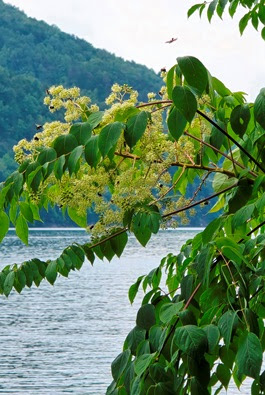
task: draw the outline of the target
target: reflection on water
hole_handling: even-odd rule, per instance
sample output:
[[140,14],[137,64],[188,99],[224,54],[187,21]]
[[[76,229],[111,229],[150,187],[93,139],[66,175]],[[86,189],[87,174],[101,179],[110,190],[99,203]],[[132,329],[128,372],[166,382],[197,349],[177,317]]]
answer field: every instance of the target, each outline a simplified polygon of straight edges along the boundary
[[[133,237],[129,238],[128,246],[121,259],[113,259],[112,263],[96,261],[93,267],[86,261],[80,272],[71,272],[68,279],[60,277],[53,287],[44,282],[37,288],[27,289],[20,295],[14,292],[7,298],[0,296],[0,327],[1,333],[0,362],[0,394],[25,394],[29,395],[56,394],[98,395],[105,394],[106,388],[111,381],[110,366],[112,361],[121,351],[124,338],[134,325],[135,314],[139,306],[140,297],[132,307],[128,300],[127,294],[129,287],[139,275],[145,274],[158,264],[163,256],[170,252],[176,253],[184,242],[195,235],[199,230],[180,230],[163,231],[153,237],[146,248],[142,248]],[[79,230],[35,230],[31,232],[29,247],[23,246],[12,231],[0,246],[0,268],[10,263],[19,263],[34,256],[43,259],[52,259],[57,257],[65,246],[73,242],[85,243],[88,239],[87,233]],[[240,394],[250,394],[250,389],[246,385]],[[238,390],[231,390],[228,394],[237,394]]]

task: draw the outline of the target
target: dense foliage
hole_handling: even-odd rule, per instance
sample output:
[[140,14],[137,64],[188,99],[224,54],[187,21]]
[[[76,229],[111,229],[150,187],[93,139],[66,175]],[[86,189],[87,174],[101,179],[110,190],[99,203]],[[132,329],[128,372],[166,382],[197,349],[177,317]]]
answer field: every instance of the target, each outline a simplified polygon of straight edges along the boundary
[[116,81],[133,86],[141,92],[141,99],[144,99],[149,91],[158,92],[161,84],[159,76],[144,66],[131,62],[125,61],[103,50],[96,49],[86,41],[62,32],[55,26],[50,26],[43,22],[27,17],[24,13],[0,0],[0,131],[1,135],[0,150],[0,180],[4,179],[14,168],[12,146],[20,139],[24,137],[31,139],[36,130],[35,124],[40,125],[55,118],[43,107],[43,100],[47,88],[54,84],[62,84],[67,87],[79,86],[84,93],[103,108],[105,98],[109,93],[111,87]]
[[261,25],[261,36],[265,41],[265,9],[264,0],[223,0],[212,0],[212,1],[200,3],[196,4],[190,8],[188,12],[188,16],[190,16],[194,13],[198,11],[201,16],[205,10],[207,14],[208,21],[211,22],[212,18],[215,13],[222,19],[224,13],[227,8],[230,16],[233,18],[239,7],[240,8],[246,11],[239,21],[239,28],[241,35],[242,35],[247,26],[250,22],[256,31]]
[[[60,86],[49,89],[45,102],[52,111],[64,109],[64,120],[45,124],[31,141],[21,140],[15,148],[16,159],[20,166],[0,187],[0,241],[4,238],[11,222],[15,227],[17,235],[24,243],[28,243],[28,223],[40,219],[39,208],[58,205],[80,226],[86,228],[92,235],[83,246],[78,243],[68,246],[54,261],[44,261],[34,258],[20,264],[7,265],[0,273],[0,292],[8,297],[13,288],[20,293],[26,286],[39,285],[44,278],[53,285],[58,275],[68,276],[71,270],[79,270],[87,258],[93,265],[95,258],[111,260],[115,254],[120,257],[127,243],[128,232],[133,233],[141,245],[146,246],[151,236],[165,226],[187,221],[187,213],[217,197],[217,201],[211,211],[220,213],[204,230],[185,243],[180,252],[171,252],[149,273],[138,278],[128,291],[131,304],[141,286],[145,294],[136,318],[136,324],[126,338],[121,352],[111,365],[113,380],[107,391],[108,395],[173,394],[217,394],[233,380],[239,389],[246,376],[252,379],[252,394],[263,394],[265,390],[265,373],[261,371],[265,340],[265,234],[265,158],[264,154],[265,110],[265,88],[261,89],[254,103],[247,103],[243,92],[231,92],[220,80],[213,76],[197,58],[186,56],[177,58],[177,63],[163,76],[165,84],[160,90],[162,97],[158,99],[152,92],[145,103],[138,100],[137,92],[125,85],[114,84],[110,96],[106,99],[107,109],[101,112],[87,97],[81,97],[78,88],[66,89]],[[198,195],[211,179],[214,193],[200,200]],[[87,208],[92,208],[99,216],[93,225],[87,226]],[[184,197],[188,185],[193,184],[196,177],[200,179],[199,185],[190,198]]]

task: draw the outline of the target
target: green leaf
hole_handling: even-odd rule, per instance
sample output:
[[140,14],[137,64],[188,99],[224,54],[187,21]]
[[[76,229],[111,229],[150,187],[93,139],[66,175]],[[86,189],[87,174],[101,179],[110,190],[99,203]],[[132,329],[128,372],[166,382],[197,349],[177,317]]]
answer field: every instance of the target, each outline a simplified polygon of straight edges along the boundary
[[85,158],[87,163],[92,167],[96,168],[97,165],[100,159],[100,154],[98,146],[98,141],[99,137],[97,134],[96,136],[92,136],[90,140],[88,142],[85,147]]
[[220,337],[220,332],[217,326],[216,326],[212,324],[205,326],[203,329],[206,334],[208,343],[208,352],[210,353],[214,353],[215,347],[218,345]]
[[140,276],[135,283],[131,285],[128,292],[128,296],[131,304],[132,304],[135,298],[135,297],[137,294],[139,287],[144,276]]
[[265,27],[263,27],[261,31],[261,35],[264,41],[265,39]]
[[87,244],[83,245],[82,246],[82,247],[85,253],[86,258],[89,260],[92,265],[93,265],[95,258],[95,256],[92,250],[89,245],[85,245]]
[[67,164],[70,176],[78,171],[79,167],[79,160],[83,152],[83,146],[79,145],[72,151],[69,157],[68,162]]
[[227,96],[231,94],[231,91],[227,88],[225,86],[220,80],[215,77],[212,77],[213,88],[219,95],[223,97]]
[[18,219],[17,217],[16,225],[15,227],[17,236],[21,239],[23,243],[27,245],[28,243],[28,227],[27,223],[22,214],[19,214]]
[[76,139],[79,145],[86,145],[86,144],[91,137],[92,133],[92,127],[90,123],[89,122],[86,122],[82,123],[76,123],[71,126],[69,133],[73,135]]
[[144,304],[138,311],[136,321],[137,326],[146,330],[149,330],[156,322],[155,313],[155,309],[154,305],[150,304]]
[[250,114],[249,106],[247,104],[245,105],[239,105],[234,108],[231,114],[230,119],[231,126],[234,132],[241,138],[242,138],[246,131],[250,120],[251,115]]
[[197,9],[201,7],[203,3],[199,3],[201,4],[196,4],[191,7],[188,11],[187,14],[189,18]]
[[263,129],[265,129],[265,88],[261,88],[260,92],[255,101],[254,106],[254,116],[256,121],[260,124]]
[[215,193],[219,192],[224,189],[233,185],[238,181],[237,179],[233,177],[229,177],[225,174],[221,173],[216,173],[214,177],[214,178],[212,186],[214,190]]
[[176,107],[181,113],[189,123],[190,122],[192,121],[195,115],[197,108],[197,102],[195,97],[191,91],[186,87],[179,86],[175,86],[172,92],[172,96],[173,102]]
[[54,174],[56,178],[56,179],[60,180],[64,172],[65,158],[65,156],[63,155],[59,157],[54,166]]
[[234,215],[232,219],[232,226],[233,230],[235,230],[239,227],[243,225],[246,221],[250,219],[255,208],[255,204],[250,204],[248,205],[243,207],[237,211]]
[[131,357],[131,353],[129,349],[126,350],[118,355],[113,362],[112,361],[111,368],[112,376],[116,383],[118,381],[125,369]]
[[86,212],[84,215],[80,215],[74,208],[70,207],[67,208],[67,209],[69,217],[79,226],[83,228],[86,228],[87,224],[87,219]]
[[87,124],[88,123],[91,125],[92,129],[96,128],[98,126],[102,119],[104,114],[104,111],[100,111],[90,114],[87,120]]
[[229,7],[229,13],[231,17],[233,17],[236,11],[237,7],[239,3],[239,0],[232,0]]
[[[149,240],[151,236],[150,222],[150,213],[144,212],[139,212],[133,216],[132,223],[132,229],[138,241],[144,246],[146,245]],[[154,219],[155,221],[155,216]]]
[[126,338],[124,344],[124,348],[128,348],[130,349],[132,354],[135,355],[136,355],[136,350],[138,346],[145,338],[146,330],[137,326],[135,326],[129,333]]
[[14,284],[14,287],[19,294],[26,285],[26,278],[25,274],[22,270],[18,270],[16,273]]
[[3,288],[5,296],[8,297],[12,289],[14,283],[15,277],[15,273],[12,271],[8,273],[5,279]]
[[104,158],[109,152],[116,144],[120,137],[122,131],[124,127],[123,123],[119,122],[116,122],[109,124],[102,129],[99,136],[98,141],[98,146],[101,153]]
[[241,19],[239,22],[239,26],[240,34],[242,35],[250,19],[251,15],[250,11],[249,13],[245,14]]
[[131,148],[135,146],[135,145],[142,136],[144,133],[147,126],[148,120],[148,113],[145,111],[141,111],[140,113],[130,118],[127,122],[126,128],[124,133],[124,137],[126,142],[129,146]]
[[46,269],[45,274],[46,279],[50,282],[49,283],[53,285],[57,277],[57,261],[56,260],[49,262],[49,263]]
[[63,155],[68,154],[76,147],[78,146],[78,143],[76,137],[71,134],[64,134],[66,135],[61,135],[57,137],[53,143],[53,147],[57,153],[58,158],[59,157]]
[[19,207],[20,205],[20,210],[22,214],[26,220],[32,223],[34,222],[33,213],[29,204],[25,202],[20,202]]
[[256,379],[259,377],[262,361],[262,349],[261,344],[259,339],[253,332],[248,332],[243,334],[239,340],[238,345],[238,351],[236,357],[236,362],[238,369],[239,374],[242,374]]
[[124,249],[126,245],[128,240],[128,236],[126,232],[124,232],[116,236],[110,240],[111,246],[116,255],[119,257],[121,256]]
[[57,158],[57,154],[55,150],[53,148],[49,147],[50,148],[44,148],[40,153],[37,159],[37,160],[39,163],[39,164],[43,165],[48,162],[50,162],[56,159]]
[[151,363],[155,355],[155,353],[151,354],[144,354],[136,358],[134,368],[136,375],[141,376],[145,371]]
[[174,339],[174,343],[178,346],[179,349],[186,353],[190,355],[202,355],[206,351],[207,347],[207,338],[206,334],[203,329],[198,327],[194,325],[187,325],[182,327],[178,327],[175,331]]
[[212,17],[214,13],[217,3],[218,0],[213,0],[209,5],[207,12],[207,16],[210,23],[212,18]]
[[109,262],[110,261],[111,261],[115,254],[115,253],[112,248],[110,241],[108,240],[109,241],[105,241],[104,243],[100,245],[100,249],[102,252],[103,256],[107,258]]
[[172,99],[172,92],[174,85],[174,78],[176,65],[175,65],[167,72],[166,83],[167,87],[167,91],[169,99]]
[[195,88],[196,92],[200,95],[204,92],[208,83],[208,74],[207,70],[203,64],[196,58],[192,56],[187,56],[185,57],[178,57],[177,60],[179,66],[184,76],[186,81],[191,87]]
[[1,243],[5,236],[8,231],[10,222],[9,219],[8,215],[3,211],[0,211],[0,243]]
[[173,317],[177,315],[178,312],[182,309],[183,305],[183,300],[182,302],[174,303],[167,303],[162,306],[159,312],[159,316],[160,320],[164,323],[169,323]]
[[187,121],[183,115],[178,111],[176,107],[173,107],[170,111],[168,116],[167,123],[169,131],[172,136],[176,141],[180,138],[184,131],[187,123]]
[[219,320],[218,324],[221,334],[224,339],[225,344],[227,348],[229,347],[233,328],[237,321],[237,315],[235,311],[229,310],[223,314]]
[[222,364],[218,364],[216,371],[216,374],[218,379],[226,389],[227,390],[229,382],[231,377],[231,373],[230,370],[226,365]]

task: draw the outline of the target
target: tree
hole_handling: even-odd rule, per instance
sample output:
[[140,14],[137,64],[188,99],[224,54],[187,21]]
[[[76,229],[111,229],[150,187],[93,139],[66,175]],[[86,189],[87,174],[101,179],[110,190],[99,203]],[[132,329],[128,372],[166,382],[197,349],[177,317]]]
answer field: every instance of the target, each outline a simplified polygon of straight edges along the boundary
[[[153,233],[157,233],[160,227],[174,224],[176,220],[187,221],[187,212],[214,199],[218,199],[211,211],[220,213],[205,229],[183,245],[178,255],[169,254],[149,273],[138,278],[128,291],[131,304],[141,285],[146,293],[136,317],[136,325],[125,339],[123,350],[111,364],[113,381],[107,390],[107,394],[210,394],[216,384],[216,394],[233,380],[239,388],[246,376],[253,379],[252,394],[263,394],[265,389],[264,375],[261,371],[263,352],[265,348],[265,294],[264,290],[265,270],[265,220],[264,216],[265,196],[265,157],[263,152],[265,124],[265,88],[261,89],[254,103],[247,103],[243,92],[232,92],[206,69],[201,61],[191,56],[177,58],[177,63],[164,76],[165,85],[161,88],[159,100],[151,92],[146,103],[138,103],[136,92],[127,86],[114,85],[106,103],[111,107],[103,112],[89,102],[88,98],[80,96],[77,88],[67,90],[60,86],[51,88],[45,102],[52,111],[65,109],[65,122],[48,123],[30,142],[23,140],[15,147],[15,157],[20,166],[2,185],[0,196],[0,240],[4,238],[11,220],[21,241],[28,242],[28,223],[39,219],[39,208],[58,204],[80,227],[87,227],[87,210],[92,207],[98,218],[89,227],[92,239],[83,245],[76,243],[67,247],[56,260],[45,262],[34,258],[19,265],[9,265],[0,272],[0,292],[8,296],[12,289],[21,292],[25,286],[38,285],[46,278],[53,285],[58,275],[67,276],[71,270],[80,269],[86,257],[92,264],[96,256],[110,260],[115,255],[120,256],[126,246],[128,232],[133,233],[141,245],[145,246]],[[200,179],[199,186],[190,199],[185,198],[186,187],[196,179]],[[214,193],[200,200],[199,193],[211,179]],[[166,114],[167,129],[162,115]]]

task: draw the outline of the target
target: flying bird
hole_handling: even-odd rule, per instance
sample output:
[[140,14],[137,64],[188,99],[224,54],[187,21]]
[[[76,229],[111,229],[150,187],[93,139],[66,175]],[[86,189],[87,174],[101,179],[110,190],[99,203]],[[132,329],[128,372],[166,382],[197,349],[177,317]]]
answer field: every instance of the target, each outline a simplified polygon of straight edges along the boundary
[[166,43],[170,43],[168,44],[172,43],[178,39],[176,38],[171,38],[171,39],[165,42]]

